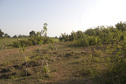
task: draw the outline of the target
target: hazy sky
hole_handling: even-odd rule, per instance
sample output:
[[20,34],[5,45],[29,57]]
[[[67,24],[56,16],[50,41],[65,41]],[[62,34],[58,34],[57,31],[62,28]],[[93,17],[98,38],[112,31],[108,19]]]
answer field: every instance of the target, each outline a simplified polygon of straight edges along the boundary
[[126,0],[0,0],[0,30],[1,28],[3,32],[7,33],[12,36],[15,35],[23,34],[28,35],[31,30],[38,31],[39,31],[43,28],[43,24],[46,23],[48,24],[48,36],[59,36],[60,34],[65,32],[69,34],[70,32],[80,30],[84,31],[85,30],[89,28],[103,25],[114,25],[118,22],[122,21],[122,22],[126,21]]

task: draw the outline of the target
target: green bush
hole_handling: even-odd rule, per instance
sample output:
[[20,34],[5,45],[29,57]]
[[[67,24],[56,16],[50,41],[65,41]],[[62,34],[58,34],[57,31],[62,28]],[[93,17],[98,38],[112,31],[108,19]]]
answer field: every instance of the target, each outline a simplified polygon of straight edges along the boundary
[[99,79],[101,79],[102,84],[125,84],[126,82],[126,62],[122,62],[118,64],[113,67],[109,68],[111,69],[109,70],[102,75]]
[[14,41],[13,44],[14,47],[19,47],[20,42],[16,41]]
[[37,40],[36,39],[31,37],[31,38],[28,39],[28,40],[32,45],[36,45],[37,44]]
[[20,43],[22,46],[24,44],[26,46],[31,46],[32,44],[32,42],[28,40],[21,40],[19,41],[14,41],[13,44],[14,47],[19,47]]
[[44,37],[44,42],[42,43],[47,44],[52,42],[52,39],[48,37]]
[[19,47],[19,44],[23,45],[24,44],[26,46],[36,45],[44,43],[44,44],[53,43],[53,39],[52,39],[48,37],[32,37],[27,40],[22,40],[13,42],[13,46],[15,47]]
[[88,42],[87,38],[81,38],[83,39],[79,39],[75,41],[75,45],[80,47],[84,47],[89,46],[89,40]]
[[76,40],[74,45],[81,47],[91,46],[92,45],[97,45],[101,44],[100,38],[92,36],[86,36],[88,37],[77,39],[79,40]]

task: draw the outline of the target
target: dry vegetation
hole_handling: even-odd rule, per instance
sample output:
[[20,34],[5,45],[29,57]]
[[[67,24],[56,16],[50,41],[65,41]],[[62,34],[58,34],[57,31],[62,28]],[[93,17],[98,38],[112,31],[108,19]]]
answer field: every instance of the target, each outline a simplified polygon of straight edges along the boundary
[[44,74],[40,71],[42,71],[41,65],[42,59],[42,57],[39,52],[39,46],[33,46],[27,47],[24,53],[25,53],[28,65],[27,70],[27,78],[25,74],[26,73],[25,68],[25,62],[23,57],[20,51],[20,49],[16,48],[17,49],[12,49],[0,50],[0,76],[0,83],[3,84],[24,84],[22,83],[31,84],[103,84],[108,82],[106,81],[111,81],[117,84],[121,83],[119,82],[121,81],[115,81],[116,78],[111,79],[110,77],[107,77],[106,73],[110,74],[109,71],[110,70],[114,69],[109,67],[115,67],[115,65],[113,64],[116,59],[117,58],[112,57],[112,55],[120,55],[119,59],[122,58],[123,58],[122,48],[121,44],[117,46],[117,44],[110,45],[92,46],[80,48],[81,47],[70,47],[69,45],[73,43],[71,42],[65,42],[67,43],[61,42],[63,43],[56,43],[57,50],[54,49],[50,50],[48,49],[49,45],[50,44],[44,44],[41,50],[44,56],[45,54],[46,56],[45,60],[46,59],[48,61],[49,65],[50,72],[48,74]]
[[[20,40],[13,42],[13,43],[10,48],[10,44],[0,46],[0,84],[54,84],[125,84],[126,82],[126,28],[126,23],[121,22],[116,24],[116,28],[112,27],[98,27],[94,29],[89,29],[84,32],[81,31],[73,32],[69,35],[64,33],[59,38],[60,42],[56,39],[47,37],[47,24],[45,24],[42,31],[40,32],[34,33],[31,37],[24,40]],[[5,39],[1,37],[0,41],[0,42],[4,43],[1,39]],[[11,39],[13,38],[9,38],[7,39]],[[16,47],[18,48],[14,48],[14,46]]]

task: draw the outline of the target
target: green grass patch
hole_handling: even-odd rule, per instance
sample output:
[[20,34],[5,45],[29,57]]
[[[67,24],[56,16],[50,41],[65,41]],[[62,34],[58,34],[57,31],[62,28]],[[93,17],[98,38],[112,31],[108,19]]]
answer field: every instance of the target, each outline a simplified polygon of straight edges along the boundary
[[21,40],[26,40],[28,38],[0,38],[0,44],[3,45],[12,45],[14,41],[17,41],[18,39]]

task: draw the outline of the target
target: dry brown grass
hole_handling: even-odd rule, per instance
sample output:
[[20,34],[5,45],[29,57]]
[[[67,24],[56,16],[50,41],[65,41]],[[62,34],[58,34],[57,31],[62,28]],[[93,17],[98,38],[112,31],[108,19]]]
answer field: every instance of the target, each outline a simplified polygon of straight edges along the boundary
[[[18,84],[26,83],[29,84],[39,84],[43,83],[48,84],[94,84],[93,74],[91,73],[90,73],[87,75],[83,75],[85,70],[91,70],[91,69],[95,70],[98,68],[97,64],[99,64],[100,68],[97,70],[102,71],[103,71],[107,69],[105,64],[106,62],[106,60],[105,60],[108,54],[105,50],[106,45],[102,47],[100,47],[92,46],[83,48],[69,47],[67,46],[71,43],[57,43],[56,46],[57,46],[57,50],[48,50],[48,44],[44,45],[43,45],[42,49],[43,55],[47,55],[46,60],[48,60],[50,71],[50,72],[48,75],[49,77],[44,76],[44,80],[40,78],[41,66],[41,55],[40,55],[38,50],[39,48],[39,46],[31,46],[26,48],[25,52],[28,62],[28,71],[29,75],[27,78],[22,74],[26,73],[22,71],[25,70],[24,64],[25,62],[21,54],[20,49],[17,48],[15,49],[0,50],[0,78],[0,83],[3,84]],[[93,58],[93,61],[91,56],[95,56],[95,61]],[[7,76],[6,78],[2,77],[2,75],[5,76],[3,75]],[[98,55],[102,55],[103,56],[98,56]],[[81,73],[83,74],[78,74]],[[3,69],[3,73],[2,71]],[[4,71],[5,69],[5,73]],[[99,60],[101,61],[98,61]]]

